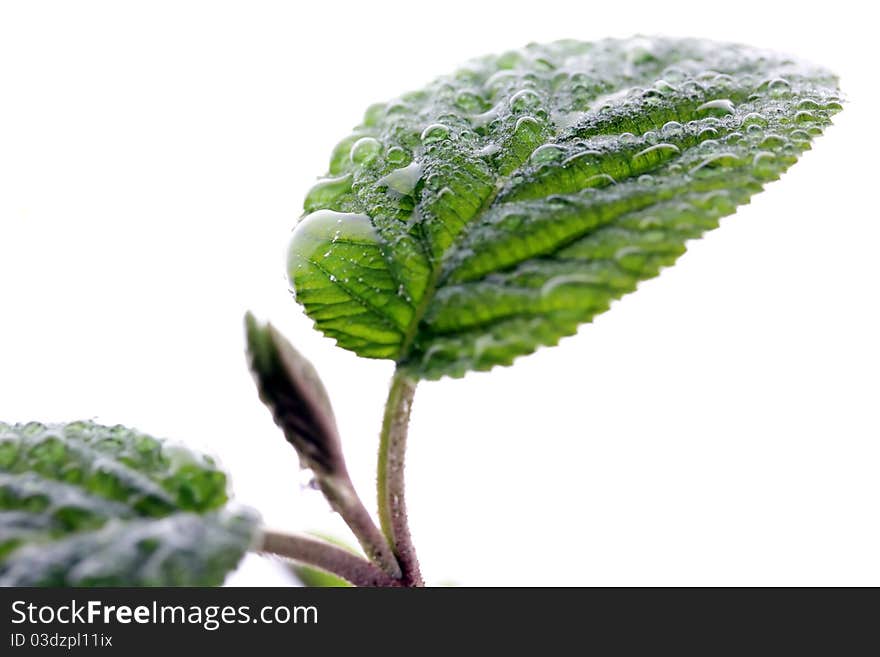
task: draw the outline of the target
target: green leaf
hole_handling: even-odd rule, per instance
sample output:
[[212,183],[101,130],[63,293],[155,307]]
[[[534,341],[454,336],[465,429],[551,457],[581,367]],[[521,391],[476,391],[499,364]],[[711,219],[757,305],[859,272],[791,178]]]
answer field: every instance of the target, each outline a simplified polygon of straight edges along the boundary
[[361,356],[393,359],[413,377],[434,378],[504,365],[542,345],[552,345],[682,255],[688,240],[699,237],[787,169],[841,108],[836,76],[783,55],[742,46],[693,40],[635,38],[588,43],[565,41],[479,59],[420,90],[368,109],[362,124],[333,151],[328,174],[306,195],[304,216],[296,228],[289,252],[289,273],[297,298],[322,332]]
[[121,426],[108,427],[89,422],[48,425],[37,423],[11,425],[0,423],[0,586],[151,586],[220,584],[254,540],[258,520],[252,512],[227,508],[226,476],[208,458]]

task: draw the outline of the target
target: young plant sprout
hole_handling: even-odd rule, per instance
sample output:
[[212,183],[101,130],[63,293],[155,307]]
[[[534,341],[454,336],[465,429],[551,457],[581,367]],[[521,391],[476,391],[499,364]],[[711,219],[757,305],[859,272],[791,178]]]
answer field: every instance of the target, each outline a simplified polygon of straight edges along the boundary
[[683,254],[688,240],[700,237],[791,166],[842,107],[835,75],[778,53],[693,39],[641,38],[592,42],[562,41],[480,58],[419,90],[368,108],[360,125],[333,150],[327,172],[309,191],[289,248],[288,272],[297,299],[318,330],[358,356],[393,360],[395,367],[378,441],[378,525],[351,482],[328,394],[313,366],[273,327],[246,316],[248,358],[261,398],[328,502],[352,530],[362,555],[314,536],[281,534],[261,528],[257,513],[228,505],[225,477],[208,458],[128,429],[90,423],[1,425],[0,434],[0,585],[217,585],[249,549],[280,555],[358,586],[412,587],[424,584],[407,520],[404,471],[408,421],[418,383],[509,365],[540,347],[554,345]]

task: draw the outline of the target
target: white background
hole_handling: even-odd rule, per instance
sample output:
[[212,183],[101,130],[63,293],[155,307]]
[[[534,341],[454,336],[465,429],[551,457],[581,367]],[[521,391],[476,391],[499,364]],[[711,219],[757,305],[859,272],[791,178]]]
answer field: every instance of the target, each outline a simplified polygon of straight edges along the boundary
[[[877,159],[876,25],[855,2],[830,2],[821,10],[764,2],[355,2],[5,2],[0,5],[0,416],[7,421],[89,419],[125,423],[211,451],[229,469],[240,501],[258,507],[274,528],[345,531],[315,492],[301,490],[296,458],[258,401],[244,362],[241,317],[247,308],[276,323],[318,367],[332,395],[355,482],[372,507],[377,435],[391,364],[359,359],[317,334],[288,294],[283,255],[306,189],[324,170],[332,146],[356,124],[367,104],[416,88],[474,56],[561,37],[587,39],[643,33],[727,39],[787,51],[837,70],[849,102],[832,127],[790,172],[689,251],[678,263],[557,347],[517,361],[516,367],[420,386],[413,415],[408,475],[412,527],[428,581],[478,585],[880,585],[880,471]],[[280,566],[251,556],[233,583],[284,583]]]

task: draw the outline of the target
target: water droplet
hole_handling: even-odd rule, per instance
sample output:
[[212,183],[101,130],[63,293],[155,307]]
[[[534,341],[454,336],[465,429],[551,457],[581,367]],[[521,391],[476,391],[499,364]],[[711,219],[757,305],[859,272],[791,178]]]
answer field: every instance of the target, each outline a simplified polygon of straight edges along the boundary
[[[724,142],[728,144],[734,144],[738,143],[744,139],[744,135],[739,132],[732,132],[724,138]],[[711,140],[712,143],[717,144],[717,141]]]
[[469,113],[479,113],[483,108],[483,101],[478,95],[470,91],[462,91],[456,96],[455,103],[461,109]]
[[768,122],[766,118],[762,114],[755,112],[749,112],[742,118],[741,125],[744,127],[752,125],[762,126],[766,126]]
[[404,164],[408,161],[410,157],[407,151],[400,147],[394,146],[387,151],[385,157],[388,162],[394,165],[399,165]]
[[307,194],[304,203],[304,208],[308,212],[321,207],[326,207],[332,204],[345,194],[351,191],[352,183],[352,177],[350,173],[339,177],[322,179],[316,182]]
[[749,125],[746,129],[746,135],[747,135],[753,138],[760,138],[763,134],[763,128],[759,125],[752,124],[754,125]]
[[602,173],[590,177],[582,182],[583,188],[604,187],[611,185],[616,185],[617,182],[610,174]]
[[676,87],[671,84],[664,79],[658,79],[654,84],[654,88],[655,88],[665,95],[666,94],[673,93],[677,91]]
[[668,80],[674,82],[680,82],[686,79],[687,75],[683,69],[677,66],[671,66],[663,70],[662,75],[664,80]]
[[660,131],[662,135],[667,136],[667,137],[677,135],[681,133],[682,127],[681,123],[674,121],[669,121],[662,126]]
[[680,85],[680,89],[687,94],[695,98],[702,94],[705,90],[704,86],[696,80],[687,80]]
[[424,129],[420,136],[421,141],[426,145],[432,144],[447,139],[449,136],[449,130],[447,126],[439,123],[435,123],[428,126]]
[[763,151],[756,154],[753,159],[753,167],[757,169],[765,169],[772,168],[776,158],[775,154],[771,152]]
[[535,150],[531,155],[531,160],[533,163],[538,165],[551,163],[561,160],[565,154],[565,149],[555,144],[544,144]]
[[782,147],[787,142],[784,138],[779,135],[773,134],[768,134],[760,143],[760,147],[766,149],[773,149]]
[[691,169],[691,174],[714,169],[735,166],[740,163],[739,157],[732,153],[720,153],[704,159],[698,165]]
[[436,173],[431,173],[425,180],[425,185],[428,189],[437,190],[441,188],[443,183],[443,179],[440,174]]
[[374,160],[379,154],[382,148],[381,144],[377,139],[370,137],[363,137],[353,144],[350,151],[350,159],[352,163],[362,166]]
[[501,150],[499,144],[493,142],[493,143],[488,144],[481,149],[478,154],[482,157],[491,157],[497,153]]
[[352,144],[362,136],[361,134],[352,134],[343,139],[335,145],[331,155],[329,166],[329,172],[331,176],[336,176],[340,175],[349,168],[350,162],[350,152]]
[[384,103],[376,103],[369,106],[365,112],[363,120],[364,125],[368,127],[372,127],[377,125],[385,113],[386,107]]
[[634,170],[641,171],[658,166],[658,165],[675,157],[680,154],[680,150],[677,146],[667,143],[660,143],[646,148],[633,155],[631,162],[631,166]]
[[585,285],[601,283],[601,279],[594,274],[585,273],[578,273],[564,274],[552,277],[544,283],[540,289],[540,296],[545,297],[553,293],[557,288],[568,285],[576,284]]
[[534,118],[530,116],[526,116],[518,119],[514,128],[514,133],[519,133],[525,130],[535,133],[540,132],[540,123]]
[[471,69],[467,68],[461,68],[454,73],[455,79],[463,82],[468,83],[476,82],[480,76],[476,72]]
[[731,115],[735,113],[735,105],[730,99],[716,99],[702,104],[697,108],[697,112],[704,113],[710,115],[718,116]]
[[529,89],[523,89],[512,96],[509,101],[511,109],[514,113],[522,113],[530,111],[540,106],[541,102],[541,98],[536,92]]
[[624,269],[633,271],[638,270],[644,267],[646,260],[646,255],[643,249],[635,246],[627,246],[619,249],[614,253],[614,258],[620,266]]
[[799,123],[812,122],[816,121],[816,116],[812,113],[805,110],[801,110],[796,113],[794,118],[795,122]]
[[719,134],[718,130],[713,127],[707,127],[700,130],[698,134],[698,139],[701,140],[716,138]]
[[422,168],[418,162],[414,162],[407,166],[392,171],[377,181],[378,184],[383,185],[396,192],[403,195],[411,195],[413,192],[421,176]]
[[[378,244],[379,239],[369,216],[362,214],[337,212],[330,210],[318,210],[303,217],[294,229],[290,244],[288,265],[290,273],[301,267],[311,267],[314,261],[325,258],[327,253],[332,253],[331,245],[344,238],[347,242],[356,242],[365,244]],[[336,281],[334,276],[331,280]]]
[[786,80],[782,78],[775,78],[765,82],[765,83],[761,85],[761,90],[766,90],[772,97],[783,97],[789,95],[791,92],[791,84]]
[[512,72],[508,70],[499,70],[488,78],[485,83],[485,86],[490,89],[493,93],[497,93],[500,89],[516,80],[516,75]]
[[805,99],[800,101],[797,105],[797,109],[804,110],[813,110],[820,109],[820,105],[815,101],[811,99]]
[[557,68],[556,64],[545,57],[538,57],[532,60],[533,67],[538,71],[547,72],[555,70]]
[[471,117],[471,123],[476,129],[480,129],[492,123],[499,118],[503,109],[502,103],[500,103],[485,112],[475,115]]

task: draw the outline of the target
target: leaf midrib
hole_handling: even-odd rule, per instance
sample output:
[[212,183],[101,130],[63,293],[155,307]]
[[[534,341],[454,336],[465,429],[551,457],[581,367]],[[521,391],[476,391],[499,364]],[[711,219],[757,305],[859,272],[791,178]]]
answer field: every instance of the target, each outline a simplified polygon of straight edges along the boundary
[[499,177],[491,194],[486,197],[449,246],[444,252],[440,259],[432,262],[432,272],[421,299],[414,309],[413,317],[405,332],[396,363],[398,367],[408,360],[411,348],[418,333],[419,328],[437,290],[443,274],[443,263],[448,253],[456,249],[458,244],[469,231],[470,227],[475,223],[475,219],[483,215],[494,203],[499,194],[504,188],[509,180],[520,168],[522,164],[506,175]]

